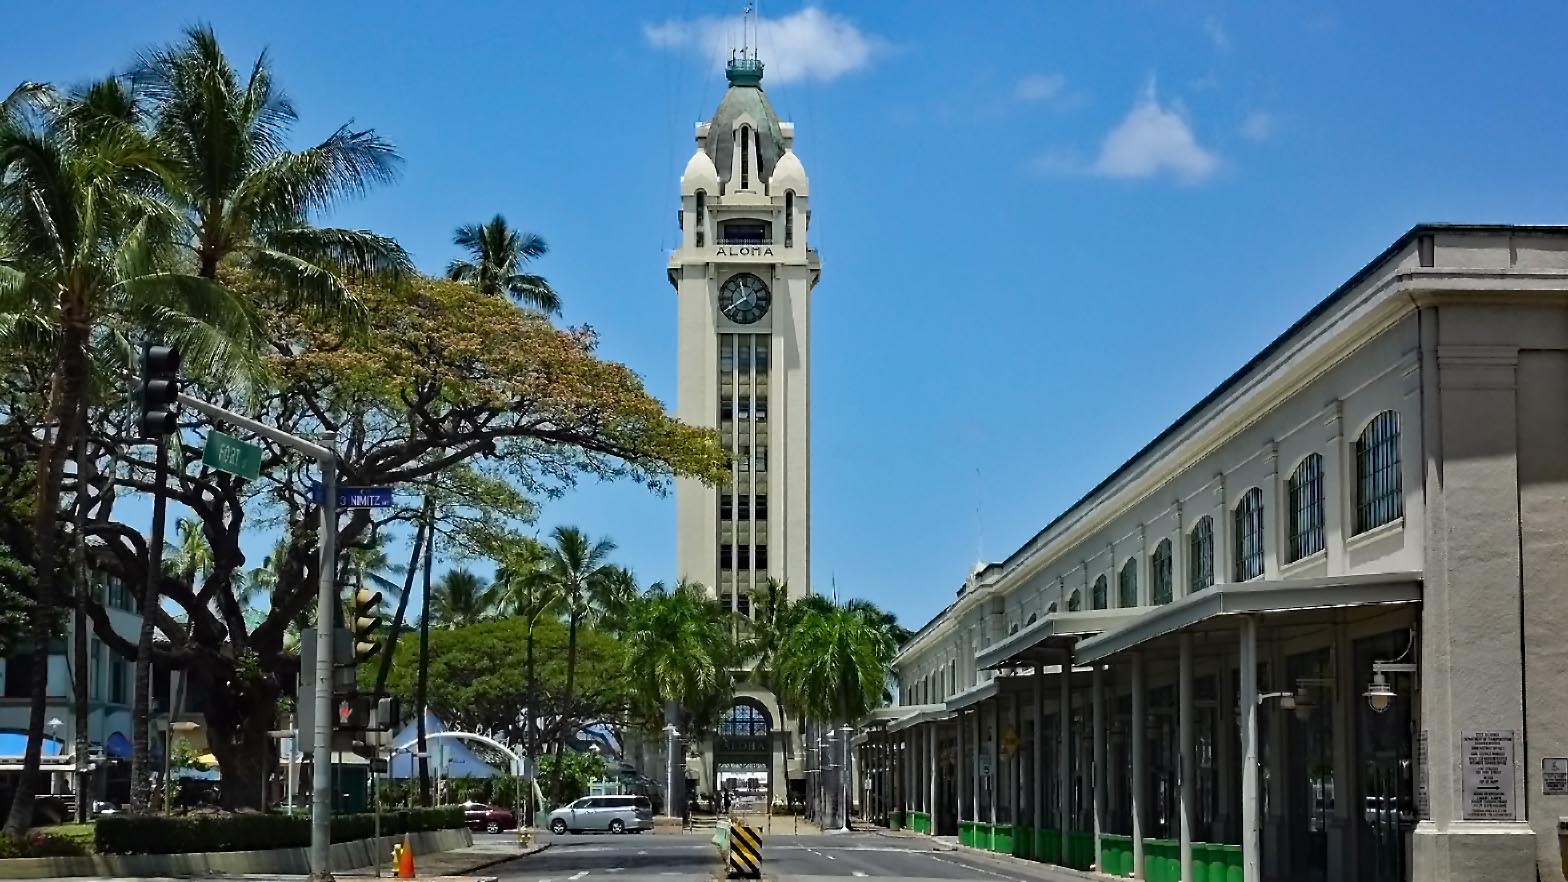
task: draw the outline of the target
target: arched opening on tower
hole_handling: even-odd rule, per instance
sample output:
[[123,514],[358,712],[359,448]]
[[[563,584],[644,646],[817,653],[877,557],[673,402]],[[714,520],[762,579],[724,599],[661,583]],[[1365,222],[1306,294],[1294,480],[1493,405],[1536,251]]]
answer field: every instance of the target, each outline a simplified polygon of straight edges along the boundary
[[733,809],[766,811],[771,802],[772,719],[766,707],[755,698],[739,697],[720,719],[717,729],[714,747],[714,792],[716,796],[728,794]]

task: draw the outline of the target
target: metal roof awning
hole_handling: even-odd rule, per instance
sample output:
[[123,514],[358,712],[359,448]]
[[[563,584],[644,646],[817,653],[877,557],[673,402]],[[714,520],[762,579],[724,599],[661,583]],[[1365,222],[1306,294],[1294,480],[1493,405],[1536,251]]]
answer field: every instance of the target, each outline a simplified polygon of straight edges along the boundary
[[1126,625],[1080,642],[1075,649],[1075,664],[1097,663],[1114,655],[1178,633],[1199,633],[1235,627],[1224,619],[1238,615],[1256,615],[1281,624],[1309,624],[1342,619],[1346,610],[1421,602],[1422,573],[1416,572],[1390,573],[1220,584],[1141,614]]
[[1061,652],[1071,650],[1079,640],[1118,628],[1140,615],[1137,610],[1095,610],[1053,614],[1037,620],[1028,626],[977,653],[975,662],[981,670],[1061,661]]
[[888,723],[886,727],[888,732],[897,732],[913,726],[945,719],[951,716],[946,705],[941,703],[910,706],[905,706],[900,710],[911,711]]

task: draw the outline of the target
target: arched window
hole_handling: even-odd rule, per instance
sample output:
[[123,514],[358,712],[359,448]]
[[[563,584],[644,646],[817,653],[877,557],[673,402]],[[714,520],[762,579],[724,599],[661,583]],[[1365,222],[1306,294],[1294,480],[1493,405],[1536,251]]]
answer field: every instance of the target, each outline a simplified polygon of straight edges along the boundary
[[706,198],[705,191],[697,190],[695,194],[695,245],[701,248],[705,244]]
[[1189,534],[1189,592],[1195,592],[1210,588],[1214,583],[1214,551],[1213,518],[1205,515],[1196,524]]
[[1321,455],[1314,453],[1303,459],[1287,481],[1288,510],[1289,560],[1296,561],[1324,550],[1324,489],[1323,460]]
[[1070,596],[1067,603],[1067,612],[1076,612],[1081,610],[1081,590],[1075,589]]
[[793,243],[793,238],[795,195],[794,190],[787,190],[785,196],[785,247],[792,247]]
[[1119,608],[1130,608],[1138,606],[1138,590],[1136,564],[1135,558],[1128,558],[1119,574],[1119,597],[1118,604]]
[[1173,564],[1172,545],[1168,538],[1158,544],[1151,560],[1151,597],[1153,605],[1161,605],[1169,603],[1173,600]]
[[1355,443],[1356,475],[1356,532],[1360,533],[1396,520],[1403,515],[1400,462],[1398,414],[1392,411],[1385,411],[1372,418]]
[[749,189],[749,181],[751,146],[750,128],[742,125],[739,136],[741,147],[741,189]]
[[1014,622],[1011,626],[1009,630],[1009,636],[1014,635],[1018,632],[1020,627],[1018,623]]
[[751,737],[769,735],[769,723],[766,715],[761,709],[749,704],[736,704],[728,710],[719,723],[719,734],[726,736],[746,736]]
[[1058,604],[1055,602],[1051,602],[1047,608],[1046,613],[1047,616],[1055,615],[1058,610]]
[[1097,579],[1093,585],[1091,593],[1091,608],[1097,610],[1106,609],[1108,606],[1108,593],[1107,580],[1105,576],[1101,575]]
[[[1026,626],[1032,625],[1036,622],[1038,618],[1038,614],[1032,612],[1026,621]],[[1054,604],[1053,607],[1054,610]]]
[[1234,510],[1235,536],[1235,581],[1242,582],[1261,576],[1264,570],[1264,521],[1261,488],[1254,487],[1246,492]]

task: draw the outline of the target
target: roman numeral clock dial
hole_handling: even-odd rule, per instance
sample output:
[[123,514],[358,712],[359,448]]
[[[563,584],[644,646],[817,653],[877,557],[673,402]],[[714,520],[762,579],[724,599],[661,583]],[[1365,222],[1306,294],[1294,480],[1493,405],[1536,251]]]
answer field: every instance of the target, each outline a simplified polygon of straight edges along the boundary
[[749,273],[741,273],[731,277],[722,284],[719,294],[719,304],[722,314],[738,324],[752,324],[765,316],[771,304],[771,294],[766,284],[758,277]]

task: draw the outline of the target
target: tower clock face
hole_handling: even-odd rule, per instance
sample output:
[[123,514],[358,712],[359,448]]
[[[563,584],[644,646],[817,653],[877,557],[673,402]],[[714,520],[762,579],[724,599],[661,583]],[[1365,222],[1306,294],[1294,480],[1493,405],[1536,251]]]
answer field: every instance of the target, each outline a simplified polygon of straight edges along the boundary
[[739,324],[751,324],[765,316],[771,303],[771,294],[766,284],[754,274],[742,273],[731,277],[722,284],[719,294],[719,305],[722,313],[731,320]]

